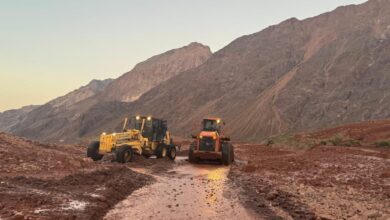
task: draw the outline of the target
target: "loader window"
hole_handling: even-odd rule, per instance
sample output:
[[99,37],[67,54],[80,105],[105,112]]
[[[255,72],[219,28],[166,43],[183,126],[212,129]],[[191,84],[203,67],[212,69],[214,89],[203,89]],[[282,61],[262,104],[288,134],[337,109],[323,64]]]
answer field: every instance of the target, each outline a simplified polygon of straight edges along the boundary
[[204,120],[203,123],[203,130],[206,131],[218,131],[219,129],[218,123],[214,120]]

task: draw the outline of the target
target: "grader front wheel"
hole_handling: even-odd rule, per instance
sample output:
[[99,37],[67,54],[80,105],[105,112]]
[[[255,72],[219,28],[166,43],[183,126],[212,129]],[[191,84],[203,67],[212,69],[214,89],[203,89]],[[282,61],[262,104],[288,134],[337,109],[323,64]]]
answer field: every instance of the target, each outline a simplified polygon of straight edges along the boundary
[[87,149],[87,157],[89,157],[95,161],[101,160],[103,156],[104,155],[99,154],[99,149],[100,143],[99,141],[95,141],[91,143],[90,143]]

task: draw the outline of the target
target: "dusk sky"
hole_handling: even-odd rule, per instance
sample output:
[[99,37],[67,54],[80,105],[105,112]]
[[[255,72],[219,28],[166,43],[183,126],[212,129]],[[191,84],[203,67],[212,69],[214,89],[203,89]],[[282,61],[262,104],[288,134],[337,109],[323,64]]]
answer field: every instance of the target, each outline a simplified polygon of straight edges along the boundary
[[24,1],[20,0],[0,0],[0,111],[32,104],[42,104],[54,98],[65,94],[86,84],[93,79],[115,78],[128,71],[137,63],[155,55],[177,47],[181,47],[195,41],[209,46],[215,52],[240,36],[257,32],[268,26],[276,24],[291,17],[302,19],[335,9],[337,6],[361,3],[365,0],[275,0],[271,1],[259,0],[236,1],[230,0],[200,0],[196,1],[178,0],[161,1],[133,0],[75,0],[71,1],[47,0]]

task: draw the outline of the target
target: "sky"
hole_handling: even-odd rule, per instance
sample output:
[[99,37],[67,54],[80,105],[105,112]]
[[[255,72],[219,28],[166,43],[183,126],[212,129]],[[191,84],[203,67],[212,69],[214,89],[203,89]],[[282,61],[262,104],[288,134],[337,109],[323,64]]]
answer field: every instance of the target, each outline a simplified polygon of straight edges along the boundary
[[238,37],[253,33],[292,17],[302,19],[324,13],[342,5],[363,3],[365,0],[241,0],[113,0],[109,1],[103,0],[0,0],[0,112],[6,110],[32,104],[42,104],[52,99],[65,94],[86,84],[93,79],[115,78],[132,69],[134,65],[150,57],[174,48],[181,47],[195,41],[209,46],[213,52],[222,48]]

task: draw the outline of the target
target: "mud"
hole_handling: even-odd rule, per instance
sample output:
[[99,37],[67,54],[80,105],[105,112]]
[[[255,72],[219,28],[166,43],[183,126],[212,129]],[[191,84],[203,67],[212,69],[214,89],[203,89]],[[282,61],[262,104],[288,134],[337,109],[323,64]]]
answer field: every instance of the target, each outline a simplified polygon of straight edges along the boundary
[[56,180],[48,179],[44,180],[30,177],[24,177],[2,178],[0,184],[0,199],[3,203],[0,211],[0,215],[4,218],[49,219],[99,219],[115,204],[125,198],[128,194],[146,184],[154,182],[150,177],[134,172],[123,166],[114,166],[88,173],[77,173],[73,175],[69,175],[61,179]]
[[229,178],[235,183],[244,187],[246,194],[250,195],[251,201],[244,201],[263,218],[304,219],[367,219],[375,216],[375,219],[390,219],[390,180],[388,175],[390,164],[390,151],[386,149],[325,146],[320,146],[302,151],[291,151],[259,145],[242,145],[236,147],[236,155],[247,163],[236,163],[232,166]]
[[132,171],[126,166],[117,164],[101,162],[93,162],[85,157],[85,147],[70,145],[66,146],[42,144],[2,133],[0,133],[0,152],[1,156],[0,165],[0,219],[99,219],[117,203],[127,197],[130,193],[139,188],[155,181],[152,177]]
[[[233,217],[236,219],[257,219],[253,212],[245,208],[239,201],[240,192],[241,188],[233,185],[227,178],[230,168],[219,164],[219,163],[190,164],[184,159],[187,157],[181,157],[176,160],[175,166],[167,173],[152,174],[157,181],[155,184],[141,188],[133,193],[125,200],[121,202],[105,216],[105,219],[221,219],[225,218],[229,219]],[[139,172],[149,172],[144,169],[140,169]]]
[[[369,219],[390,220],[390,149],[373,147],[318,146],[297,150],[295,146],[282,147],[235,143],[236,161],[229,168],[218,163],[208,162],[200,164],[190,164],[186,159],[188,144],[183,146],[176,161],[136,156],[133,162],[123,165],[112,162],[112,157],[106,155],[102,161],[94,162],[85,157],[85,147],[72,145],[56,145],[44,144],[0,133],[0,219],[176,219]],[[299,138],[329,138],[335,135],[333,129],[326,132],[304,135]],[[382,129],[375,140],[366,136],[367,143],[390,138],[387,129]],[[349,136],[359,136],[358,129],[349,130]],[[360,129],[362,135],[367,129]]]

